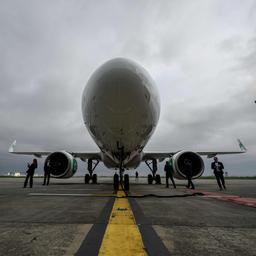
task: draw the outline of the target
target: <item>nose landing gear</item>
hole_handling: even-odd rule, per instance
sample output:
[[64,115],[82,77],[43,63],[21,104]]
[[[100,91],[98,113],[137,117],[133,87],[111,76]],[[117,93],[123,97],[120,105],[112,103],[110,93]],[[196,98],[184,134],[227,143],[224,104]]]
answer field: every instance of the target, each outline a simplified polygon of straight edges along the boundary
[[[123,162],[125,158],[124,155],[124,147],[119,145],[121,144],[117,140],[117,146],[118,154],[116,155],[119,160],[119,175],[116,173],[115,172],[113,183],[114,189],[116,192],[119,188],[119,183],[124,191],[129,191],[129,175],[127,174],[123,175],[124,171],[125,171],[124,167],[124,163]],[[120,181],[119,179],[120,176]]]
[[113,181],[113,186],[115,191],[117,191],[119,189],[119,185],[121,185],[121,186],[125,191],[129,191],[129,175],[127,174],[123,175],[124,170],[122,170],[124,169],[120,170],[120,176],[116,173],[114,174]]
[[116,173],[115,172],[113,179],[114,177],[113,183],[114,189],[116,192],[119,188],[119,175]]
[[124,183],[123,181],[124,189],[125,191],[129,191],[129,176],[130,175],[126,174],[124,176]]

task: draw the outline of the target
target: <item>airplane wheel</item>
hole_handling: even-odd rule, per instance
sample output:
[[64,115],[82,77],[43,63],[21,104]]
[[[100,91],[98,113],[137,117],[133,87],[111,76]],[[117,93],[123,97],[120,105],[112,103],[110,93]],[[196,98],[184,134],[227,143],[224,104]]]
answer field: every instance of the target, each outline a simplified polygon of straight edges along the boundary
[[159,174],[157,174],[155,178],[156,184],[161,184],[161,178]]
[[93,174],[92,178],[92,182],[93,184],[97,184],[97,174]]
[[86,185],[87,184],[88,184],[90,179],[90,175],[88,174],[86,174],[85,177],[84,181]]
[[119,178],[118,174],[115,174],[114,176],[113,187],[114,185],[114,189],[116,192],[119,188]]
[[153,177],[150,173],[148,176],[148,184],[152,184],[153,180]]
[[124,176],[124,187],[125,191],[129,191],[129,176],[130,175],[126,174]]

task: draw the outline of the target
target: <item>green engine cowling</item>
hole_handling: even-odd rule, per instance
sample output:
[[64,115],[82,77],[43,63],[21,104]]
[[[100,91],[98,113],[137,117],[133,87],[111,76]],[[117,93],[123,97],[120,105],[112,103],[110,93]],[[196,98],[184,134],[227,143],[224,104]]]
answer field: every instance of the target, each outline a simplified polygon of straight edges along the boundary
[[44,166],[44,170],[50,172],[51,176],[51,177],[56,178],[62,179],[71,177],[76,173],[77,169],[77,162],[75,158],[69,153],[65,151],[58,151],[60,152],[55,152],[47,156]]

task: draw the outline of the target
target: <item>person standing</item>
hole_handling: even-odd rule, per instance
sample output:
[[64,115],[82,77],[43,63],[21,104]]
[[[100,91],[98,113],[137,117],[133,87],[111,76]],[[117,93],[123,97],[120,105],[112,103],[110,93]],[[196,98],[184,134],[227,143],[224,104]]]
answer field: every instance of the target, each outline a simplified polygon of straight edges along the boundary
[[222,162],[219,162],[217,157],[214,157],[214,162],[211,163],[211,168],[213,171],[218,184],[220,190],[223,190],[223,188],[226,190],[225,182],[223,172],[224,166]]
[[50,169],[49,168],[45,168],[44,171],[44,181],[42,185],[47,185],[48,186],[49,185],[50,177]]
[[44,181],[42,185],[47,185],[47,186],[49,185],[50,177],[51,170],[50,165],[50,160],[49,160],[45,162],[44,169]]
[[186,187],[188,188],[195,189],[195,187],[192,181],[193,173],[193,168],[191,160],[190,160],[186,158],[185,160],[184,158],[184,169],[188,182],[187,186]]
[[136,170],[135,175],[135,180],[138,181],[138,172]]
[[176,185],[173,178],[173,168],[171,164],[169,163],[171,162],[166,161],[166,163],[164,169],[164,170],[166,174],[166,188],[170,187],[169,186],[169,177],[171,180],[174,188],[176,188]]
[[36,169],[38,165],[37,164],[37,160],[35,159],[34,158],[32,164],[29,164],[28,162],[28,168],[27,173],[24,184],[24,188],[28,187],[27,186],[28,180],[30,181],[30,188],[34,187],[33,186],[33,178],[35,170]]

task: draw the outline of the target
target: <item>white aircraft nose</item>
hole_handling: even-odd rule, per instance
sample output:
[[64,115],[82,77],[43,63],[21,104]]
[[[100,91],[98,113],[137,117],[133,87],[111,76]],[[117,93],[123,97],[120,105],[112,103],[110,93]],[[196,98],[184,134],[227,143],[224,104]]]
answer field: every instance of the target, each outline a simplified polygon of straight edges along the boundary
[[132,61],[125,59],[114,59],[107,62],[95,71],[89,80],[83,94],[82,103],[82,109],[84,121],[89,131],[99,147],[106,149],[111,152],[117,151],[117,142],[124,147],[127,152],[131,152],[147,141],[152,133],[155,127],[159,117],[160,108],[157,90],[155,90],[154,83],[150,76],[144,68]]
[[99,91],[98,100],[102,101],[102,103],[106,109],[114,114],[125,114],[130,112],[141,107],[142,103],[145,104],[148,99],[149,101],[149,93],[147,89],[144,85],[141,77],[133,71],[125,69],[114,69],[103,76],[99,83],[100,90]]

